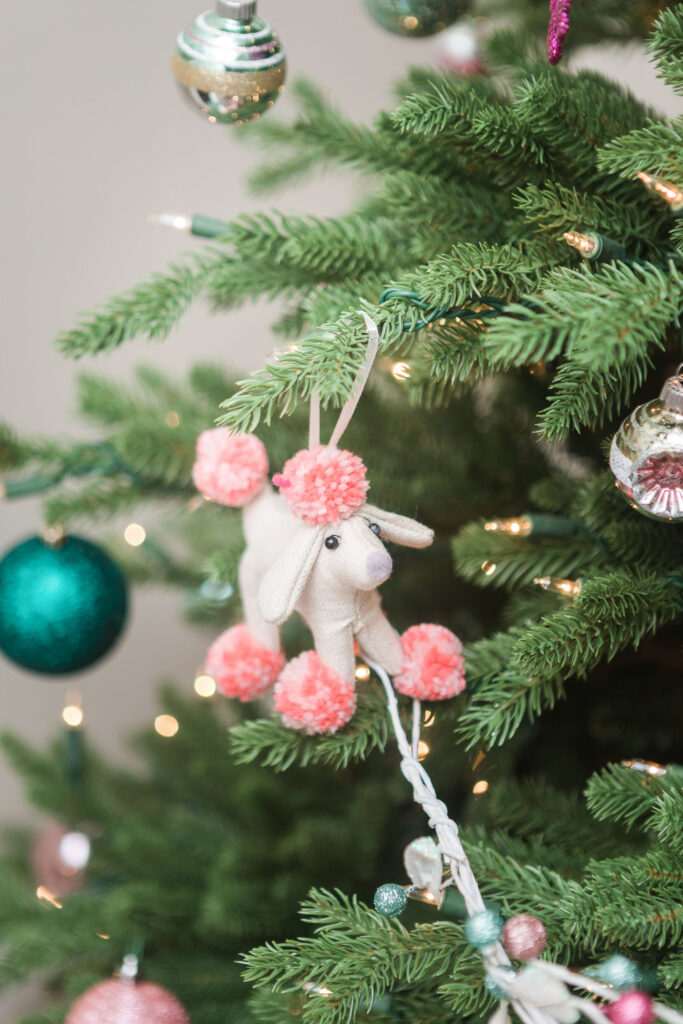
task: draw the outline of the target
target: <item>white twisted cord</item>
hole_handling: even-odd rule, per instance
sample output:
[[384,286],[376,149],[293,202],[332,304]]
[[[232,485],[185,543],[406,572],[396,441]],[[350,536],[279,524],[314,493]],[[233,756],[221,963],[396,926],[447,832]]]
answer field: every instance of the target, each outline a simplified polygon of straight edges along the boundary
[[[439,850],[450,868],[453,882],[463,897],[468,916],[486,909],[475,877],[460,839],[457,824],[450,818],[446,805],[438,798],[432,782],[425,768],[417,760],[419,733],[420,706],[418,701],[413,702],[412,746],[409,742],[401,721],[397,699],[389,676],[381,666],[369,660],[368,664],[381,681],[386,695],[389,714],[401,759],[400,765],[402,773],[412,787],[415,801],[423,807],[430,826],[437,835]],[[620,998],[622,993],[555,963],[534,959],[531,963],[569,985],[581,988],[612,1002]],[[511,1000],[511,1004],[523,1024],[557,1024],[556,1018],[533,1004],[519,1000]],[[501,944],[497,941],[481,950],[487,972],[504,982],[504,974],[497,968],[510,966],[510,962]],[[605,1014],[589,1000],[571,994],[569,1003],[595,1024],[605,1024]],[[667,1024],[683,1024],[683,1014],[659,1003],[653,1003],[654,1015]]]

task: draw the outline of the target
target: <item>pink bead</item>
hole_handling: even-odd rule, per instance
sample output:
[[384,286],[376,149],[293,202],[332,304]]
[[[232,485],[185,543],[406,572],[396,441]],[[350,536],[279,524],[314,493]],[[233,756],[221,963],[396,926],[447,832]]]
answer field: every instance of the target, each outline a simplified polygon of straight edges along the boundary
[[502,936],[503,945],[510,956],[525,961],[530,960],[538,955],[546,946],[546,932],[543,923],[534,916],[523,914],[511,918],[504,924]]
[[647,994],[636,990],[632,990],[625,993],[606,1010],[606,1015],[615,1024],[651,1024],[655,1017],[652,1000]]
[[189,1019],[183,1008],[173,995],[158,985],[148,982],[136,982],[120,978],[114,978],[96,984],[81,995],[73,1005],[66,1018],[66,1024],[189,1024]]

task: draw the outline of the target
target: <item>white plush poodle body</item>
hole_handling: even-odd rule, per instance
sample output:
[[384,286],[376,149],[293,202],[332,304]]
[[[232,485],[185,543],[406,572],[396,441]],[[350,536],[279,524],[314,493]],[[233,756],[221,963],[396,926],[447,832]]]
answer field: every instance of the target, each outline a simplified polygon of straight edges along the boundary
[[376,588],[387,580],[394,566],[381,538],[412,547],[426,547],[433,541],[433,531],[409,518],[393,515],[366,504],[347,518],[323,525],[309,525],[296,518],[283,498],[267,485],[242,511],[247,547],[240,563],[239,578],[246,623],[253,637],[273,651],[280,650],[279,625],[297,610],[311,629],[316,652],[323,662],[346,679],[353,680],[355,667],[354,638],[367,658],[379,662],[392,676],[400,671],[403,660],[400,638],[383,613]]

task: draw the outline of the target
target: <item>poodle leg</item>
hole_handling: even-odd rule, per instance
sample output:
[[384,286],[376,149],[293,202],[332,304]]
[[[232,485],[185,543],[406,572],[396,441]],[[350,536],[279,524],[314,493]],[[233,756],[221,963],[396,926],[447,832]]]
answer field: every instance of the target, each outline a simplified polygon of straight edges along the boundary
[[275,707],[281,714],[286,725],[312,733],[333,733],[348,722],[354,713],[356,704],[354,678],[353,632],[350,625],[342,631],[325,634],[315,633],[316,650],[305,652],[287,664],[280,676],[275,688]]
[[382,609],[380,597],[376,590],[361,595],[360,610],[360,627],[355,634],[365,657],[380,664],[390,675],[395,676],[402,670],[404,659],[404,653],[399,635],[391,625]]
[[258,610],[255,596],[258,583],[258,575],[247,550],[240,563],[239,572],[240,591],[246,622],[231,627],[217,638],[208,650],[205,664],[206,670],[214,679],[218,688],[225,696],[237,698],[244,702],[257,698],[274,684],[285,662],[280,646],[279,627],[264,620]]

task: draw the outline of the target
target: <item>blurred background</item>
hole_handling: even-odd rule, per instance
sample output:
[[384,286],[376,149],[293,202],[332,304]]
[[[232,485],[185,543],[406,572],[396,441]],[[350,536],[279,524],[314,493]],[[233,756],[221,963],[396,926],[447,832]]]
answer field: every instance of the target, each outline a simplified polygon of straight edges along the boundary
[[[256,368],[274,345],[268,327],[273,315],[254,305],[216,318],[200,307],[184,319],[182,327],[163,343],[130,342],[112,356],[69,363],[55,349],[53,339],[80,311],[137,282],[198,242],[185,234],[148,223],[148,215],[164,211],[204,213],[224,218],[272,204],[279,209],[332,215],[344,209],[362,185],[352,176],[329,176],[265,199],[250,196],[244,179],[260,158],[257,148],[237,136],[250,130],[208,124],[183,101],[168,69],[176,33],[200,11],[187,0],[167,0],[163,5],[122,0],[115,4],[78,0],[36,8],[13,1],[3,5],[2,121],[4,132],[2,215],[3,336],[0,379],[1,417],[22,433],[87,436],[87,428],[74,416],[76,376],[81,369],[127,381],[134,366],[147,362],[181,377],[194,362],[215,360],[244,372]],[[108,659],[76,677],[52,683],[0,660],[0,726],[41,744],[59,729],[66,688],[82,692],[88,738],[105,753],[128,758],[124,737],[155,717],[157,683],[170,678],[189,693],[208,638],[182,622],[178,596],[155,588],[135,592],[129,625],[122,640]],[[393,101],[392,86],[410,64],[436,63],[448,41],[403,39],[389,35],[370,21],[360,0],[334,4],[295,0],[260,0],[259,12],[278,31],[288,51],[290,78],[309,77],[348,115],[366,121]],[[657,79],[641,50],[631,49],[585,49],[573,57],[572,66],[591,66],[619,80],[663,114],[681,113],[681,102]],[[1,553],[41,527],[39,501],[17,500],[0,504],[0,549]],[[0,822],[28,822],[32,816],[13,773],[0,761]],[[0,1001],[0,1021],[9,1021],[39,1002],[37,992],[19,991]],[[269,117],[288,118],[294,110],[286,93]]]

